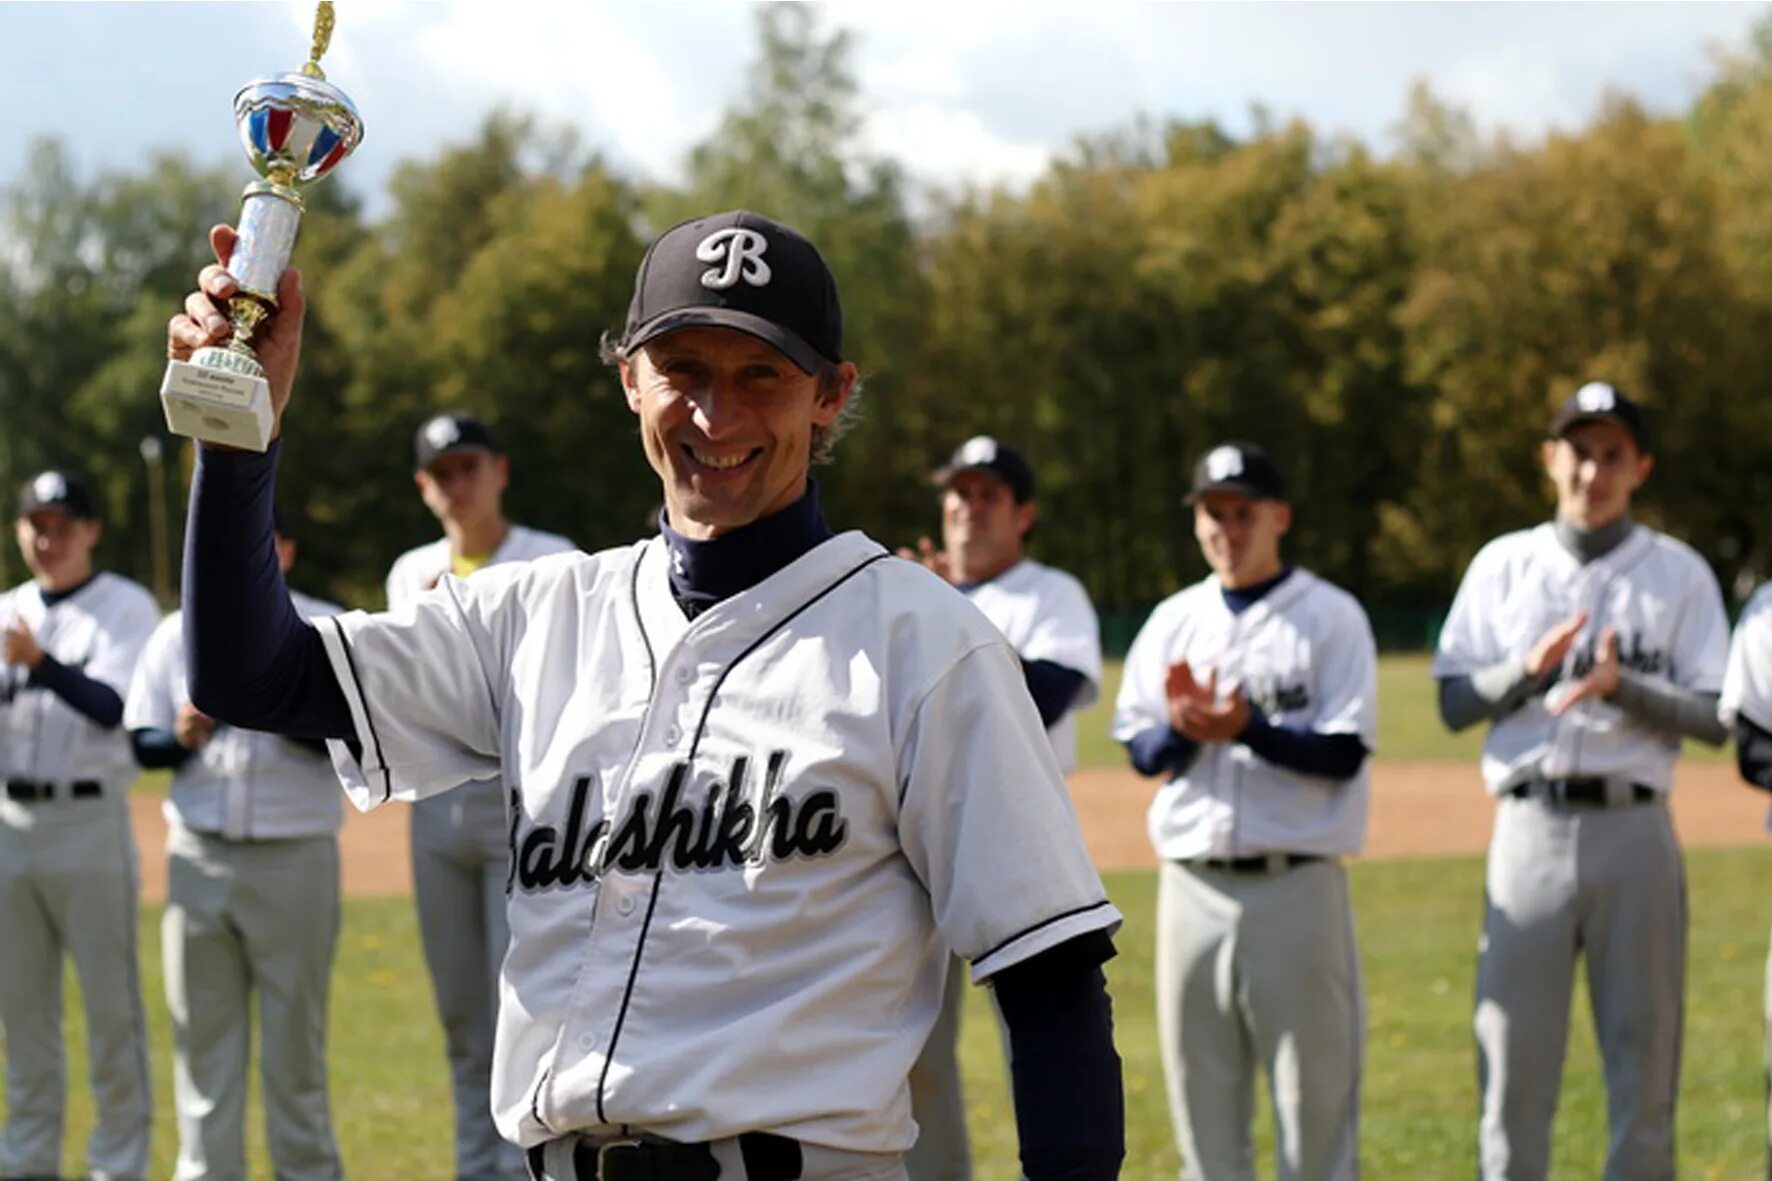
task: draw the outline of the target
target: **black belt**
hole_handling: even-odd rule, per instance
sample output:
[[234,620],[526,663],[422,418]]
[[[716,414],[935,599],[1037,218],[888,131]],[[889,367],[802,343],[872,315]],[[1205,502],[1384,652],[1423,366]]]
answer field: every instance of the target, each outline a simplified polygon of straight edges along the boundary
[[1566,777],[1531,780],[1515,784],[1506,789],[1504,794],[1511,798],[1541,797],[1558,804],[1599,807],[1652,802],[1661,797],[1656,789],[1641,783],[1628,783],[1628,798],[1614,797],[1609,788],[1609,781],[1603,777]]
[[1316,854],[1285,852],[1275,852],[1266,854],[1228,858],[1196,858],[1184,860],[1183,864],[1223,872],[1250,874],[1276,873],[1324,860],[1322,855]]
[[64,792],[71,798],[94,798],[102,795],[102,785],[99,781],[87,780],[76,781],[65,785],[21,779],[8,779],[5,785],[6,798],[19,802],[49,801]]
[[[716,1181],[722,1171],[710,1145],[704,1142],[684,1143],[655,1139],[614,1139],[598,1143],[584,1138],[572,1147],[573,1177],[551,1181]],[[737,1136],[747,1181],[796,1181],[803,1173],[802,1153],[799,1141],[769,1133],[747,1132]],[[542,1145],[528,1151],[528,1164],[532,1178],[545,1179]]]

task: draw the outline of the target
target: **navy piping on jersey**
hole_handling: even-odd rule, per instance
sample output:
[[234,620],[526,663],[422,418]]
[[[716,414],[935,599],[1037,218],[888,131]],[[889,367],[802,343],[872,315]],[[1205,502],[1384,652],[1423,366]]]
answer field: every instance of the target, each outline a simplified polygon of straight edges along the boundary
[[368,699],[358,671],[349,640],[336,617],[327,617],[326,621],[335,629],[349,671],[375,748],[376,758],[381,767],[384,783],[382,802],[387,802],[392,796],[391,771],[384,756],[377,729],[370,711]]
[[[705,732],[714,702],[725,680],[736,667],[800,615],[872,565],[891,555],[883,552],[874,555],[855,566],[804,602],[766,631],[721,670],[709,693],[688,749],[687,759],[692,766]],[[608,1123],[604,1105],[608,1076],[625,1022],[637,974],[646,946],[665,872],[661,867],[655,873],[646,913],[630,967],[629,975],[598,1081],[597,1106],[599,1121]],[[646,635],[642,622],[641,635]]]
[[1003,940],[978,957],[978,960],[984,960],[1025,937],[1056,923],[1077,915],[1087,913],[1111,905],[1111,900],[1103,899],[1098,902],[1075,908],[1047,918],[1029,926]]

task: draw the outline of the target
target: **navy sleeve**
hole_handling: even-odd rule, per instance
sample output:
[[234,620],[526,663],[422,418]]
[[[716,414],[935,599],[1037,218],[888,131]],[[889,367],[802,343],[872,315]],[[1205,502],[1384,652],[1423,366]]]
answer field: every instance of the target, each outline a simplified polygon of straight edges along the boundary
[[1738,769],[1743,779],[1753,786],[1772,791],[1772,734],[1744,717],[1738,714],[1735,726]]
[[178,743],[174,731],[149,727],[130,731],[130,738],[132,750],[138,765],[145,769],[179,769],[194,752]]
[[1013,1101],[1020,1138],[1020,1157],[1026,1181],[1109,1181],[1118,1177],[1124,1153],[1124,1108],[1121,1063],[1113,1042],[1111,1003],[1101,965],[1115,953],[1110,936],[1098,930],[1062,943],[995,975],[991,983],[1009,1035]]
[[1312,730],[1273,725],[1258,714],[1252,714],[1250,722],[1236,740],[1269,763],[1306,775],[1338,780],[1348,779],[1358,772],[1369,752],[1359,735],[1346,733],[1323,733]]
[[1043,726],[1049,728],[1063,717],[1087,682],[1087,676],[1079,670],[1047,660],[1023,661],[1022,665],[1028,688],[1036,706]]
[[1191,764],[1199,751],[1199,744],[1176,731],[1169,725],[1151,727],[1135,735],[1125,743],[1136,771],[1147,776],[1179,774]]
[[45,652],[29,676],[29,683],[50,691],[71,707],[104,729],[113,729],[120,724],[124,707],[120,696],[113,688],[88,676],[80,670],[62,663]]
[[348,738],[354,733],[347,702],[333,674],[318,632],[296,613],[277,563],[272,536],[272,512],[276,465],[281,443],[275,442],[264,455],[199,447],[190,503],[184,560],[184,630],[191,701],[204,713],[235,726],[311,738]]

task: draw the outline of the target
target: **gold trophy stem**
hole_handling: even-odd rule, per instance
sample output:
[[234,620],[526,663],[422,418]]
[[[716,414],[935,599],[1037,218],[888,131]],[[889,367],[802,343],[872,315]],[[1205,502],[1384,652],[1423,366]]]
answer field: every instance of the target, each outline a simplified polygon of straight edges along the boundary
[[324,79],[324,74],[319,65],[320,59],[328,49],[335,22],[332,0],[320,0],[317,7],[312,47],[310,53],[310,60],[302,66],[300,72],[313,78]]

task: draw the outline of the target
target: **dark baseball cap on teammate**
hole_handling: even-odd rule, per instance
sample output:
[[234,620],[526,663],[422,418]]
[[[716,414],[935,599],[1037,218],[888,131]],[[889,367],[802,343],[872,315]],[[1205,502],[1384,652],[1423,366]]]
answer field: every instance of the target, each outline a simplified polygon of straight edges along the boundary
[[980,435],[968,440],[955,451],[946,465],[932,474],[932,482],[939,487],[945,487],[959,474],[965,472],[981,472],[992,476],[1008,487],[1017,503],[1026,503],[1034,498],[1035,482],[1031,465],[1017,448],[989,436]]
[[497,442],[490,428],[472,416],[462,413],[446,412],[435,415],[424,422],[415,434],[415,467],[422,471],[441,457],[467,451],[481,451],[493,454],[499,454]]
[[78,478],[68,472],[52,469],[38,474],[25,484],[20,492],[16,516],[22,518],[46,509],[58,510],[71,519],[96,519],[97,515],[90,492]]
[[1217,492],[1233,493],[1257,500],[1285,500],[1287,496],[1285,480],[1279,469],[1259,445],[1243,441],[1230,441],[1214,447],[1201,456],[1194,466],[1192,486],[1183,503],[1191,504],[1204,495]]
[[619,349],[625,357],[658,336],[687,327],[722,327],[746,333],[776,348],[808,375],[842,361],[842,314],[835,280],[818,250],[799,233],[758,213],[740,210],[685,221],[664,232],[648,249],[637,272],[635,289]]
[[1640,404],[1629,398],[1609,383],[1594,381],[1583,385],[1565,400],[1551,418],[1548,429],[1551,439],[1563,438],[1571,428],[1584,422],[1605,421],[1618,425],[1630,434],[1639,451],[1646,454],[1651,450],[1647,419]]

